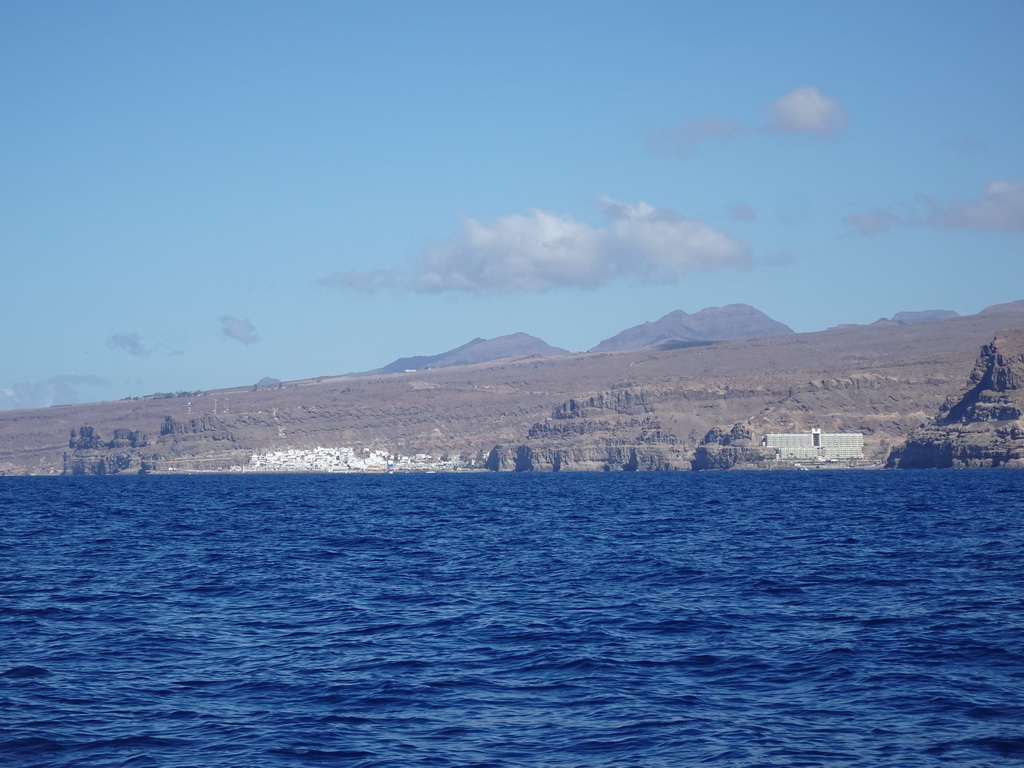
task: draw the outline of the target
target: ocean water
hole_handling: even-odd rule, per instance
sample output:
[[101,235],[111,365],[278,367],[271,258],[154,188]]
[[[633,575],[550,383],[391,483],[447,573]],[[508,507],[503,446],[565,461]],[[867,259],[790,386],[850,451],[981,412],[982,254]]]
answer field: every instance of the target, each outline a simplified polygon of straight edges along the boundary
[[0,766],[254,766],[918,766],[1019,766],[1024,764],[1024,470],[921,472],[676,473],[0,478]]

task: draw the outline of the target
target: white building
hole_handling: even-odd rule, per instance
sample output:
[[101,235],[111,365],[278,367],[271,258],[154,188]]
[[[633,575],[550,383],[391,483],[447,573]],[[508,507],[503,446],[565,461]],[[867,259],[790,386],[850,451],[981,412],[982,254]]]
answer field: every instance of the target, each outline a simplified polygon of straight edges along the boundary
[[785,460],[801,460],[830,461],[863,458],[863,435],[859,433],[822,433],[820,429],[814,429],[809,433],[776,433],[766,434],[761,443],[763,447],[774,448],[778,451],[778,458]]
[[411,457],[388,453],[387,451],[365,447],[360,450],[350,447],[338,447],[303,449],[295,448],[252,455],[246,466],[235,466],[230,469],[239,472],[308,472],[365,473],[393,471],[412,472],[458,471],[470,468],[471,464],[459,458],[440,460],[421,453]]

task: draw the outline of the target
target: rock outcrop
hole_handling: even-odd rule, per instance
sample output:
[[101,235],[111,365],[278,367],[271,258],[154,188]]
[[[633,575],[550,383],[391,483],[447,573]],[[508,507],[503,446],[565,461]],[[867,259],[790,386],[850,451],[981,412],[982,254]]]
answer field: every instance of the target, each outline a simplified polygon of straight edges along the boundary
[[67,451],[63,459],[63,475],[78,475],[144,474],[165,469],[171,465],[180,465],[185,469],[225,469],[231,464],[224,455],[232,455],[221,446],[233,442],[235,437],[220,420],[211,415],[179,421],[169,416],[165,417],[156,437],[137,430],[115,429],[111,440],[105,440],[97,429],[88,425],[72,429]]
[[888,460],[888,466],[903,468],[996,467],[1024,467],[1024,342],[1024,329],[1000,331],[991,343],[984,346],[969,379],[967,390],[947,400],[932,423],[911,435],[904,445],[893,451]]
[[137,430],[115,429],[111,440],[104,440],[95,428],[87,425],[72,430],[68,444],[69,451],[64,453],[64,474],[75,475],[106,475],[124,472],[141,473],[145,471],[144,449],[151,445],[151,436]]
[[775,450],[762,448],[759,443],[760,436],[743,423],[736,423],[728,432],[717,426],[707,433],[695,451],[691,466],[694,471],[742,468],[759,468],[775,458]]
[[689,456],[681,450],[677,436],[663,429],[659,419],[652,415],[655,395],[640,388],[625,387],[570,399],[553,408],[549,417],[529,428],[524,443],[513,446],[495,446],[486,465],[490,470],[539,471],[657,471],[689,469]]
[[246,464],[253,455],[275,451],[335,446],[402,454],[458,457],[480,467],[496,445],[490,466],[501,471],[682,470],[756,464],[758,443],[765,433],[802,431],[861,432],[867,461],[884,462],[892,448],[928,422],[969,372],[981,348],[1003,327],[1024,327],[1024,314],[1008,311],[922,323],[773,336],[672,349],[661,346],[607,353],[516,357],[490,362],[376,376],[340,376],[285,382],[280,387],[241,387],[169,398],[155,397],[0,413],[0,474],[28,474],[223,471]]

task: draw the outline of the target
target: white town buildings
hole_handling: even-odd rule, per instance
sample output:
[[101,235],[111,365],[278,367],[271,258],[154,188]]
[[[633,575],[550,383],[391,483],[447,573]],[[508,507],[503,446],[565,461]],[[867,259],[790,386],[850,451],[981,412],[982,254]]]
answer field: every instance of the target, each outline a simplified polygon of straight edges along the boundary
[[440,460],[424,454],[412,456],[393,455],[381,450],[365,448],[359,450],[348,447],[318,447],[311,449],[291,449],[252,455],[246,466],[236,466],[231,469],[238,472],[383,472],[416,472],[449,471],[469,468],[467,463],[459,460]]

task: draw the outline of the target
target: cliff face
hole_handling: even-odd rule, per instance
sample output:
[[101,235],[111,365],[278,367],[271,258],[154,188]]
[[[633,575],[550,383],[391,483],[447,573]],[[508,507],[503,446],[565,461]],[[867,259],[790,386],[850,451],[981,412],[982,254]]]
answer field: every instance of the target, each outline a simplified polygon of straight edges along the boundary
[[696,449],[691,466],[694,471],[722,469],[761,467],[775,458],[775,450],[762,448],[759,444],[759,437],[745,424],[737,423],[727,432],[723,429],[717,427],[709,431]]
[[215,416],[205,415],[200,417],[182,421],[166,416],[156,436],[138,430],[114,429],[112,439],[106,440],[96,428],[87,425],[72,429],[67,451],[63,458],[63,473],[67,475],[109,475],[121,473],[142,474],[164,468],[176,458],[187,457],[187,468],[226,469],[230,464],[224,457],[226,452],[221,448],[221,443],[229,445],[235,440],[233,435]]
[[1024,342],[1024,329],[1000,331],[991,343],[984,346],[969,379],[966,391],[947,399],[932,423],[912,435],[903,446],[892,452],[887,465],[902,468],[985,467],[1024,467]]
[[543,422],[534,423],[527,432],[523,443],[513,446],[496,445],[489,457],[487,467],[494,470],[537,471],[644,471],[688,469],[689,459],[676,435],[663,430],[660,420],[654,414],[654,403],[661,396],[636,387],[624,387],[567,400],[555,407]]
[[[335,447],[469,459],[501,471],[676,470],[758,465],[760,437],[767,432],[804,431],[816,426],[827,432],[861,432],[866,456],[879,462],[938,411],[977,357],[978,349],[1009,323],[1024,327],[1024,314],[1004,313],[889,327],[867,327],[716,343],[712,345],[534,357],[377,376],[345,376],[290,382],[269,388],[248,386],[175,398],[147,398],[33,410],[0,412],[0,474],[37,474],[223,470],[246,464],[252,455],[273,451]],[[976,415],[983,407],[1007,416],[1014,404],[980,396],[969,413]],[[972,384],[987,392],[1009,383],[1008,374],[997,372]],[[1012,420],[1002,419],[1000,429],[1012,428]]]

